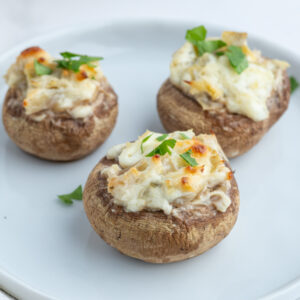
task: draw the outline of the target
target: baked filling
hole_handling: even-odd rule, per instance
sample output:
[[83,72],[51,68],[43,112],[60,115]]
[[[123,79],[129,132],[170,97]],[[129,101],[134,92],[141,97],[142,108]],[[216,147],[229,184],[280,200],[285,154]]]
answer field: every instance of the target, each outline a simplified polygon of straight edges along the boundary
[[[32,47],[25,50],[18,56],[16,61],[9,69],[5,77],[6,81],[10,88],[15,88],[21,91],[24,110],[26,115],[37,121],[41,121],[48,115],[60,113],[64,113],[75,119],[80,118],[85,118],[93,114],[93,110],[97,103],[97,95],[102,92],[101,81],[105,79],[99,67],[98,58],[93,61],[87,56],[80,56],[85,58],[88,63],[74,63],[67,65],[60,64],[51,56],[45,51],[38,47]],[[64,63],[69,61],[67,59]],[[17,99],[14,101],[21,101]]]
[[[221,39],[214,38],[206,39],[206,41],[217,41],[226,45],[214,51],[201,53],[194,44],[187,40],[185,44],[174,54],[170,67],[170,79],[172,83],[187,95],[196,100],[204,110],[226,110],[232,113],[244,115],[255,121],[261,121],[268,118],[269,114],[267,105],[267,101],[274,90],[279,90],[282,88],[283,76],[284,71],[288,68],[289,64],[286,62],[263,57],[260,51],[250,49],[247,44],[247,34],[235,32],[223,32]],[[235,58],[239,59],[241,55],[245,56],[247,67],[239,73],[232,67],[232,63],[226,53],[231,46],[235,46],[233,50],[241,50],[241,53],[237,53]]]
[[191,130],[183,132],[176,132],[168,134],[163,134],[147,131],[135,141],[115,146],[108,151],[107,158],[116,160],[116,163],[102,170],[102,175],[107,178],[108,192],[112,195],[114,204],[123,206],[124,210],[128,212],[137,212],[143,210],[157,211],[161,210],[168,215],[187,207],[208,206],[212,206],[216,211],[225,212],[232,202],[229,196],[231,185],[232,172],[227,165],[227,160],[218,143],[215,136],[202,134],[197,136]]

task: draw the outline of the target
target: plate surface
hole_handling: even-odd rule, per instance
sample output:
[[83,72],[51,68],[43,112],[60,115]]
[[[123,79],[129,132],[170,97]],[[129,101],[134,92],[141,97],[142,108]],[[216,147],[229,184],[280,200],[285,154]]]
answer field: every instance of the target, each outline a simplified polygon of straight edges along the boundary
[[[230,235],[221,243],[201,256],[182,262],[165,265],[152,265],[122,255],[102,241],[92,229],[85,215],[82,204],[78,202],[68,208],[58,201],[55,195],[69,192],[80,184],[84,184],[91,169],[112,145],[134,139],[146,130],[163,131],[156,109],[156,94],[163,81],[168,77],[171,55],[184,41],[185,30],[198,24],[152,21],[138,22],[121,22],[59,32],[33,40],[14,49],[0,58],[0,69],[3,74],[23,48],[37,44],[54,55],[64,50],[103,56],[102,69],[119,96],[119,115],[117,125],[109,139],[93,154],[79,161],[68,163],[56,163],[40,160],[22,152],[8,138],[1,123],[0,128],[0,188],[2,196],[0,203],[0,233],[1,239],[0,262],[0,284],[16,295],[25,299],[121,299],[186,299],[254,299],[269,294],[297,278],[300,274],[300,198],[298,190],[300,161],[299,154],[300,103],[298,90],[292,97],[288,111],[255,148],[248,153],[231,161],[240,188],[241,200],[240,214],[236,225]],[[300,60],[288,51],[267,42],[254,39],[250,36],[250,46],[260,48],[264,55],[286,60],[291,63],[290,73],[300,79]],[[284,289],[267,299],[295,299],[300,286],[296,281]],[[218,36],[223,29],[207,25],[209,35]],[[0,84],[0,100],[4,97],[7,88],[2,80]]]

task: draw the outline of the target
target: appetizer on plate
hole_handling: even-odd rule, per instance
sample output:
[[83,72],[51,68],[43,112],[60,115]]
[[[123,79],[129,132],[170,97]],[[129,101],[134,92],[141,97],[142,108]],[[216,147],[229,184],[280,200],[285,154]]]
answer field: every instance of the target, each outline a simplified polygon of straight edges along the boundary
[[183,132],[175,132],[168,134],[160,134],[147,131],[135,141],[115,146],[109,150],[106,156],[98,163],[89,176],[83,194],[84,207],[91,224],[97,233],[110,245],[127,255],[152,263],[165,263],[183,260],[199,255],[217,244],[230,232],[236,221],[239,208],[239,192],[233,173],[225,156],[214,135],[201,134],[197,136],[190,130]]
[[170,67],[170,76],[159,90],[157,101],[158,110],[162,123],[167,131],[194,129],[196,134],[214,132],[227,157],[233,157],[243,154],[256,144],[273,124],[277,121],[287,108],[290,96],[290,84],[286,70],[290,64],[283,61],[264,57],[259,51],[250,49],[247,44],[247,33],[223,32],[221,38],[206,38],[206,30],[202,25],[187,31],[185,44],[174,54]]
[[7,92],[3,106],[3,122],[6,130],[11,139],[24,151],[44,159],[60,161],[68,161],[78,159],[90,153],[105,141],[111,132],[115,124],[118,112],[117,96],[100,69],[98,61],[102,59],[101,57],[93,57],[66,52],[61,53],[62,58],[56,60],[40,47],[32,47],[25,50],[18,56],[16,61],[9,69],[5,77],[9,88]]

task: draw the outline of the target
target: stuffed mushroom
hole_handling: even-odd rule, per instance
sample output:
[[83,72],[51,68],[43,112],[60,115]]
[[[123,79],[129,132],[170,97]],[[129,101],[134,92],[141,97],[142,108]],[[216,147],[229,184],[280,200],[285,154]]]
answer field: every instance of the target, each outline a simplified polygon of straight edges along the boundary
[[196,256],[206,251],[218,243],[229,234],[237,219],[239,207],[239,196],[238,187],[227,159],[217,141],[214,135],[201,134],[197,136],[190,130],[183,132],[174,132],[170,134],[160,134],[147,131],[135,141],[115,146],[108,151],[106,156],[96,166],[90,174],[84,189],[83,198],[85,210],[92,227],[108,244],[129,256],[152,263],[168,263],[182,260]]
[[66,52],[61,53],[62,58],[56,60],[40,47],[32,47],[25,50],[18,56],[16,61],[9,69],[5,77],[7,83],[9,87],[4,101],[2,117],[5,128],[11,139],[24,151],[44,159],[59,161],[68,161],[78,159],[90,153],[105,141],[111,132],[115,124],[118,112],[117,96],[100,69],[98,61],[102,59],[101,57],[93,57]]
[[227,157],[234,157],[244,153],[254,146],[287,109],[290,96],[290,84],[286,70],[290,64],[283,61],[264,57],[260,51],[250,49],[247,44],[247,33],[223,32],[222,38],[206,38],[206,30],[203,25],[187,31],[185,44],[174,54],[170,67],[170,75],[159,91],[157,99],[157,105],[160,118],[166,130],[171,131],[193,128],[196,134],[214,132]]

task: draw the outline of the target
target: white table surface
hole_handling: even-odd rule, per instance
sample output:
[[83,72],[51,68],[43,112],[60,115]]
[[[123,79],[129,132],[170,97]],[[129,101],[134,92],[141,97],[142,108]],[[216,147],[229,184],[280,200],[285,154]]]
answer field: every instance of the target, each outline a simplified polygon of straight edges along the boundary
[[179,0],[110,0],[106,1],[100,0],[69,1],[65,0],[53,0],[49,1],[37,0],[11,0],[7,1],[1,0],[0,5],[0,32],[1,36],[0,53],[29,38],[63,27],[104,21],[113,18],[141,17],[139,18],[149,17],[183,19],[198,18],[200,23],[204,24],[211,23],[225,26],[229,28],[246,31],[265,38],[279,42],[292,49],[300,50],[300,41],[298,35],[300,24],[300,0],[247,0],[191,0],[187,1]]
[[[11,0],[7,1],[1,0],[0,5],[0,55],[14,46],[35,36],[39,35],[68,26],[104,22],[108,20],[119,18],[158,18],[187,19],[199,19],[199,24],[215,24],[224,26],[235,30],[246,31],[269,40],[275,41],[297,53],[300,49],[299,29],[300,25],[300,0],[273,1],[265,0],[251,0],[247,1],[239,0],[191,0],[187,1],[179,0],[110,0],[106,1],[100,0],[69,1],[65,0],[53,0],[49,1],[37,0]],[[0,290],[0,300],[12,299],[5,296]],[[1,70],[1,77],[6,70]]]

